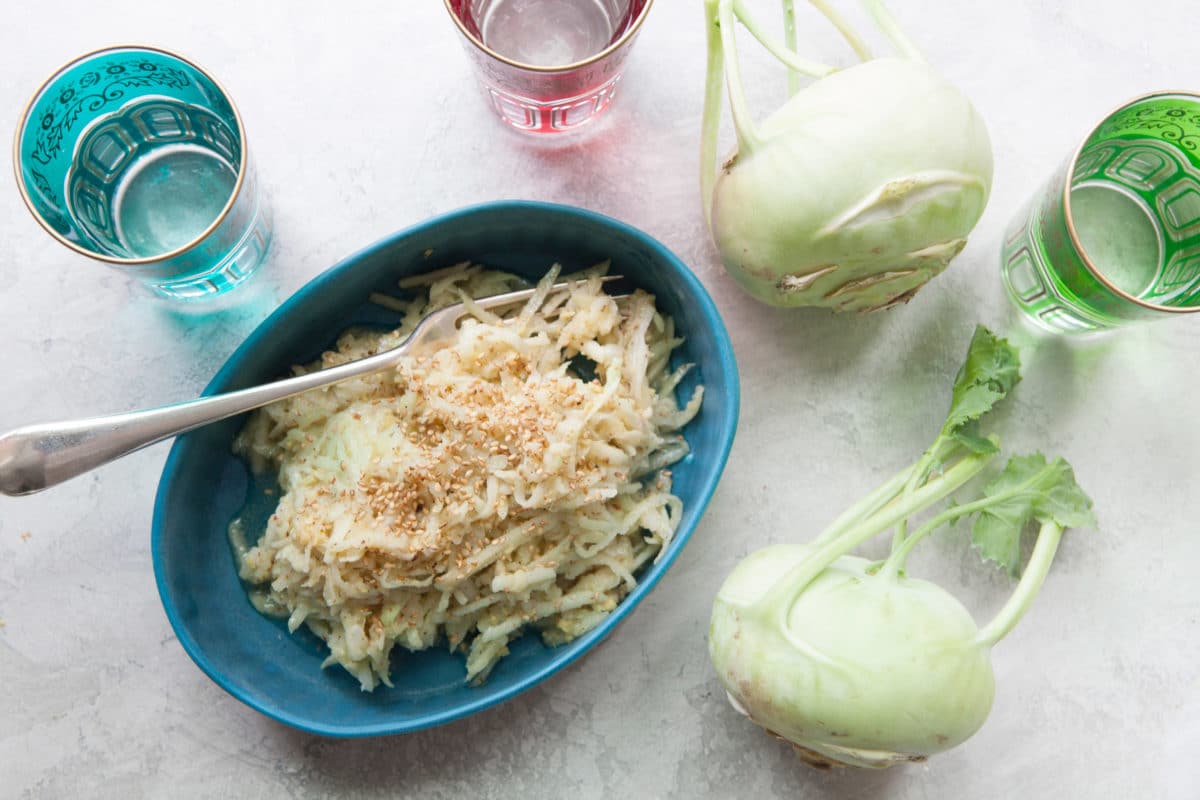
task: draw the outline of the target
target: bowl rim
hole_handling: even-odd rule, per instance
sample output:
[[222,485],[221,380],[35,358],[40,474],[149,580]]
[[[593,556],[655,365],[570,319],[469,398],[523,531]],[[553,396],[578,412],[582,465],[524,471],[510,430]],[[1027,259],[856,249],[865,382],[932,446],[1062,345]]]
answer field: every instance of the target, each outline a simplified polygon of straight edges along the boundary
[[189,633],[164,578],[164,528],[168,490],[188,448],[189,436],[181,436],[174,442],[163,467],[156,492],[151,531],[151,553],[155,582],[164,612],[176,638],[192,661],[215,683],[240,702],[274,720],[306,732],[334,738],[357,738],[408,733],[449,723],[506,702],[549,678],[589,652],[624,620],[663,577],[691,537],[707,509],[727,463],[736,434],[740,408],[740,379],[729,334],[711,296],[687,264],[653,236],[631,225],[599,213],[574,206],[537,201],[509,200],[476,204],[437,215],[383,237],[345,257],[298,288],[250,333],[225,361],[201,394],[207,396],[223,390],[247,353],[257,348],[270,334],[280,318],[291,314],[293,309],[370,255],[433,227],[452,223],[465,217],[514,210],[540,215],[573,217],[629,235],[654,252],[657,259],[669,263],[679,274],[713,333],[719,370],[726,375],[729,389],[725,410],[717,428],[723,432],[714,468],[698,490],[694,505],[700,509],[692,524],[677,531],[661,560],[651,565],[651,571],[600,624],[572,642],[577,646],[568,652],[566,644],[559,655],[506,688],[452,708],[397,721],[359,725],[327,724],[264,702],[229,679]]

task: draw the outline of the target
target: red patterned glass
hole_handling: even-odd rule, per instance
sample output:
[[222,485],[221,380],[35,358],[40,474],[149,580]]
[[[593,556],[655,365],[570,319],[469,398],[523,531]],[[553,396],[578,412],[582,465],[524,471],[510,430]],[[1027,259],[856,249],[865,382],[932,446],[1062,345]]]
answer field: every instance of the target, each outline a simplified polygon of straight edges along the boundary
[[[464,37],[467,51],[473,61],[488,100],[504,122],[519,131],[538,134],[571,132],[587,124],[608,108],[614,98],[626,57],[653,0],[502,0],[444,0],[448,10]],[[556,56],[565,63],[555,63]]]

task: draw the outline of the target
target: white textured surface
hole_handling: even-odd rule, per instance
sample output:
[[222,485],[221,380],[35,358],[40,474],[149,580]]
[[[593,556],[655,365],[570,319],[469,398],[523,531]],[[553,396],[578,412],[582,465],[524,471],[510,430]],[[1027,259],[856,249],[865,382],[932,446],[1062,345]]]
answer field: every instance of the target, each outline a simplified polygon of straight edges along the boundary
[[[740,359],[744,397],[740,431],[724,481],[695,537],[667,578],[607,645],[541,687],[499,708],[437,730],[377,741],[330,742],[287,729],[242,706],[208,681],[177,645],[157,600],[148,551],[153,494],[166,447],[156,447],[45,494],[0,504],[0,797],[602,797],[1197,798],[1200,784],[1193,754],[1200,741],[1200,540],[1194,523],[1200,429],[1195,420],[1200,320],[1144,327],[1080,347],[1049,341],[1027,357],[1026,379],[1003,415],[1007,444],[1066,454],[1098,503],[1101,531],[1071,534],[1031,615],[995,653],[998,690],[992,718],[972,741],[926,765],[874,773],[814,773],[728,708],[707,663],[704,635],[711,597],[737,558],[766,543],[802,539],[923,449],[941,418],[951,377],[975,321],[1007,325],[995,257],[1004,223],[1099,116],[1128,96],[1156,88],[1200,86],[1194,10],[1186,0],[957,3],[895,0],[896,12],[938,67],[969,93],[989,123],[996,149],[996,185],[985,219],[961,258],[907,308],[865,319],[763,309],[740,293],[722,271],[703,227],[695,178],[704,57],[699,2],[659,0],[643,32],[612,115],[590,141],[558,151],[539,149],[499,128],[476,94],[455,31],[436,0],[324,4],[222,0],[193,4],[43,0],[0,11],[0,130],[11,132],[27,95],[59,62],[101,44],[138,40],[180,50],[214,71],[239,102],[276,216],[276,245],[265,268],[262,305],[194,327],[180,325],[133,291],[119,274],[74,257],[41,232],[21,206],[10,179],[0,194],[0,427],[149,405],[193,396],[269,307],[345,254],[401,226],[479,200],[520,197],[579,204],[639,224],[693,264],[725,314]],[[917,571],[944,583],[982,617],[998,606],[1010,584],[982,567],[961,541],[943,536],[924,549]],[[778,101],[782,77],[754,50],[745,57],[757,109]],[[814,57],[845,59],[834,35],[822,27],[804,32]]]

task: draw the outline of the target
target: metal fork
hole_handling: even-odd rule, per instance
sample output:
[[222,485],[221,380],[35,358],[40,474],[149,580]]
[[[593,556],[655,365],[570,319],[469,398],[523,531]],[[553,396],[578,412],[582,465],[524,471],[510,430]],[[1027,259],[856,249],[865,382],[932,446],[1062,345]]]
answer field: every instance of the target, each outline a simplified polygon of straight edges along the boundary
[[[22,427],[0,436],[0,494],[15,496],[36,493],[150,445],[200,427],[315,389],[386,369],[417,348],[430,348],[447,341],[456,334],[458,322],[469,314],[461,302],[430,313],[423,318],[404,342],[389,350],[323,370],[246,389],[157,408],[98,417]],[[491,310],[527,301],[538,290],[528,289],[474,299],[477,306]],[[551,291],[572,287],[572,282],[555,283]],[[618,280],[621,276],[606,276],[602,281]]]

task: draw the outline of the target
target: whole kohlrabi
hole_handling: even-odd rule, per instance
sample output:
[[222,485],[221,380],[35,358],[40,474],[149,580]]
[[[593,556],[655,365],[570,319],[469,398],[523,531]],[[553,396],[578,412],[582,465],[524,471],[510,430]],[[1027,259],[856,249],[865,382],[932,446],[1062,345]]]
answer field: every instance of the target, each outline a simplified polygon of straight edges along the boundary
[[[980,327],[956,382],[950,413],[937,439],[921,458],[842,515],[810,545],[775,545],[751,554],[734,569],[715,599],[709,634],[710,658],[734,706],[768,731],[792,743],[805,760],[818,766],[845,765],[876,767],[919,760],[962,743],[979,729],[990,711],[994,689],[989,650],[1017,624],[1044,581],[1065,527],[1094,526],[1090,500],[1076,484],[1070,466],[1060,458],[1049,462],[1039,454],[1013,457],[975,501],[948,506],[910,533],[905,521],[945,498],[983,470],[999,451],[996,438],[979,435],[977,422],[1019,379],[1016,351]],[[1021,534],[1032,521],[1040,525],[1036,543],[1016,590],[995,618],[980,630],[962,605],[940,586],[905,575],[904,564],[913,547],[938,528],[959,518],[974,516],[972,539],[983,556],[1019,574]],[[875,563],[848,554],[854,547],[891,528],[896,528],[891,557]]]
[[[874,311],[907,301],[962,250],[988,199],[992,177],[992,151],[984,123],[965,96],[925,63],[877,0],[864,0],[879,24],[906,57],[875,59],[840,71],[796,57],[793,0],[783,0],[792,50],[767,36],[742,0],[705,0],[709,34],[709,65],[702,156],[702,188],[712,232],[728,272],[754,297],[777,306],[824,306],[839,310]],[[735,21],[740,21],[790,69],[794,95],[758,127],[752,122],[746,106],[736,57]],[[738,148],[719,170],[715,170],[722,76],[726,77]],[[811,1],[837,25],[863,59],[870,58],[866,46],[824,0]],[[793,79],[798,71],[821,78],[798,92]]]

